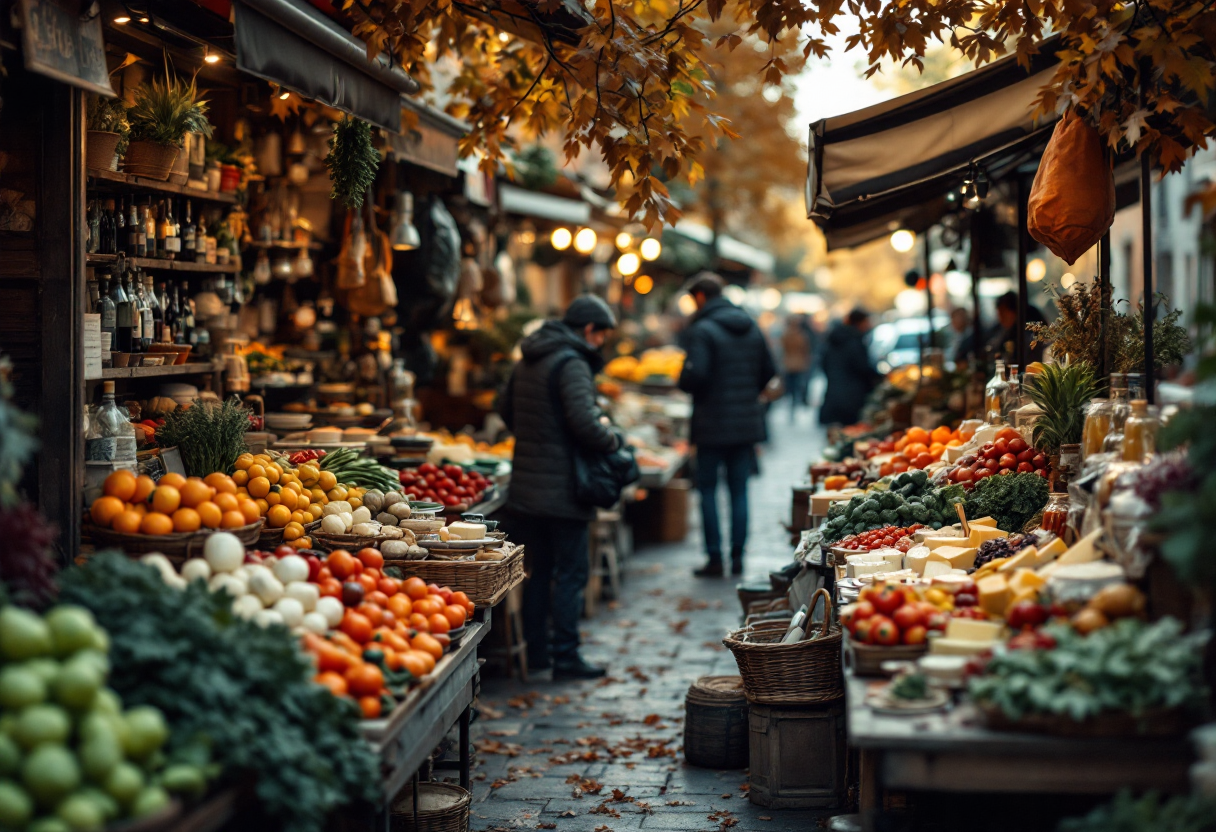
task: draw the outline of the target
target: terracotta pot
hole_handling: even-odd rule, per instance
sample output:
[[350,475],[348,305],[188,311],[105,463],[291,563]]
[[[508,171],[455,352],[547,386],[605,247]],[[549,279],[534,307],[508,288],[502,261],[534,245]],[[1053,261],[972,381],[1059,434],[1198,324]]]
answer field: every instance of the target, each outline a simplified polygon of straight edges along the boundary
[[130,142],[124,161],[123,169],[126,173],[162,181],[166,181],[180,152],[180,148],[158,144],[150,141],[141,140]]
[[116,170],[116,158],[115,151],[121,139],[121,134],[112,132],[89,130],[87,134],[86,149],[86,167],[107,170]]

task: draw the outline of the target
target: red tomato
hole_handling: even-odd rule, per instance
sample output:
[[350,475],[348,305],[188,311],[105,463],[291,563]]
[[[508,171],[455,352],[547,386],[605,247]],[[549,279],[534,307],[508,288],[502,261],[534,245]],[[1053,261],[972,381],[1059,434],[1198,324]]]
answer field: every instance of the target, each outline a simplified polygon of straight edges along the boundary
[[914,645],[923,644],[927,638],[927,630],[925,626],[917,624],[907,629],[903,633],[902,642],[907,645]]
[[1009,452],[1013,453],[1016,455],[1021,453],[1028,449],[1027,443],[1019,436],[1010,439],[1008,443]]
[[860,601],[845,606],[840,612],[840,619],[842,626],[852,632],[858,622],[869,618],[874,615],[874,609],[872,604],[867,601]]
[[996,439],[1003,439],[1007,442],[1020,436],[1014,428],[1010,427],[1005,427],[997,432]]
[[876,611],[885,616],[891,615],[903,605],[906,597],[900,588],[889,585],[885,585],[872,600]]
[[938,611],[928,616],[926,623],[927,629],[937,631],[945,631],[951,616],[947,613]]
[[974,472],[972,479],[973,482],[977,482],[992,475],[992,472],[985,468],[980,468]]
[[872,643],[885,646],[891,646],[899,643],[900,637],[899,629],[892,620],[884,616],[877,616],[867,620],[872,621],[869,634]]
[[923,624],[923,613],[917,606],[907,603],[900,607],[894,612],[893,619],[895,623],[902,631],[906,631]]
[[400,591],[400,580],[392,578],[381,578],[377,583],[377,589],[386,596],[391,597]]
[[874,623],[879,619],[875,618],[866,618],[855,622],[851,635],[854,641],[866,644],[872,643],[871,632]]
[[419,473],[426,474],[431,474],[437,472],[439,468],[433,463],[427,462],[419,465],[417,469]]
[[379,569],[383,567],[384,559],[380,551],[369,547],[358,550],[356,556],[365,568],[374,569]]
[[1012,469],[1016,467],[1018,463],[1014,454],[1006,453],[1000,457],[999,462],[1000,467],[1006,469]]

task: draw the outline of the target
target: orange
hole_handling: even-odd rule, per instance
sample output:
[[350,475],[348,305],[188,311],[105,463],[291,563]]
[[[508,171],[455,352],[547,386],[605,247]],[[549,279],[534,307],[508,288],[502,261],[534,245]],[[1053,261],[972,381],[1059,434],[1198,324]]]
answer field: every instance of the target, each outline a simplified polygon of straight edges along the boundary
[[246,469],[247,474],[250,480],[260,477],[266,477],[267,472],[265,466],[260,463],[254,463]]
[[309,490],[309,492],[312,502],[323,505],[327,503],[328,499],[324,491],[318,487],[314,487]]
[[190,507],[183,507],[175,511],[172,516],[172,520],[174,531],[179,532],[190,532],[197,531],[201,526],[201,517],[198,511]]
[[234,494],[222,492],[215,495],[213,501],[223,512],[239,510],[239,498]]
[[426,598],[429,592],[425,582],[420,578],[415,576],[407,579],[401,588],[407,596],[415,601]]
[[270,481],[264,476],[251,476],[247,484],[247,486],[250,496],[257,498],[265,498],[270,491]]
[[240,502],[239,509],[249,524],[253,523],[262,516],[261,511],[256,503],[249,499],[245,499]]
[[127,508],[136,512],[141,518],[148,513],[148,506],[146,502],[142,502],[140,503],[130,503],[126,504]]
[[109,528],[117,516],[125,511],[125,504],[116,496],[103,496],[96,499],[90,507],[90,515],[92,522],[103,528]]
[[348,496],[348,490],[344,487],[339,485],[331,489],[327,493],[328,499],[332,501],[340,501],[347,500]]
[[429,654],[425,654],[411,649],[400,656],[402,665],[410,674],[415,680],[419,680],[429,672],[426,664],[422,657],[424,654],[429,658]]
[[179,489],[186,483],[186,478],[180,474],[174,473],[168,473],[161,477],[157,484],[171,486]]
[[156,511],[147,513],[142,519],[140,526],[140,531],[145,534],[152,535],[165,535],[174,532],[174,522],[167,514]]
[[270,506],[278,505],[282,502],[280,494],[280,489],[276,486],[272,485],[270,490],[265,498]]
[[273,484],[278,483],[282,476],[282,468],[276,463],[271,463],[265,467],[266,469],[266,475],[269,481]]
[[903,454],[910,459],[913,459],[920,454],[928,452],[928,446],[920,442],[913,442],[904,447]]
[[292,490],[288,488],[284,488],[279,491],[280,504],[291,510],[295,509],[298,503],[298,498],[296,493]]
[[175,486],[158,485],[146,500],[154,512],[168,516],[178,509],[181,504],[181,493]]
[[914,426],[908,429],[906,436],[910,443],[928,443],[930,440],[930,434],[922,428]]
[[298,495],[303,495],[303,488],[297,480],[293,480],[285,483],[280,483],[283,487],[294,491]]
[[135,474],[127,470],[117,470],[108,475],[104,483],[103,489],[105,496],[112,496],[124,501],[132,500],[137,488],[137,479]]
[[200,517],[202,525],[211,529],[219,528],[222,521],[223,512],[213,501],[204,501],[195,507]]
[[444,605],[442,601],[429,596],[414,601],[414,611],[428,617],[433,615],[442,611]]
[[330,471],[321,470],[318,476],[318,485],[324,492],[334,488],[337,484],[336,476]]
[[134,502],[140,502],[145,501],[156,485],[152,478],[146,475],[141,475],[136,478],[136,488],[131,500]]
[[415,611],[409,615],[407,622],[408,626],[412,629],[422,633],[429,632],[429,622],[427,616]]
[[232,475],[232,480],[238,488],[247,485],[248,479],[249,479],[247,471],[237,469]]
[[442,612],[437,612],[428,616],[428,621],[432,633],[446,633],[452,628],[448,618]]
[[397,619],[403,621],[407,621],[413,612],[412,603],[408,596],[403,592],[399,592],[389,597],[387,608]]
[[206,501],[211,499],[213,492],[212,487],[205,484],[203,480],[196,478],[190,478],[180,489],[182,507],[194,508]]
[[946,426],[939,426],[932,431],[929,438],[935,443],[939,443],[943,444],[951,438],[952,434],[952,430]]
[[443,614],[448,620],[452,628],[457,628],[463,626],[467,618],[468,612],[466,607],[462,605],[450,604],[444,608]]
[[240,471],[246,471],[255,462],[251,453],[244,453],[237,458],[234,464],[235,468]]
[[308,512],[314,521],[322,517],[323,509],[322,505],[318,503],[311,503],[307,509]]
[[954,447],[958,447],[963,444],[962,440],[958,439],[950,439],[946,444],[946,448]]
[[142,519],[142,515],[133,509],[126,509],[112,519],[111,527],[115,531],[128,534],[134,534],[139,532]]
[[291,521],[298,524],[302,527],[304,523],[309,521],[305,519],[305,513],[299,510],[291,512]]
[[258,508],[260,516],[265,516],[265,515],[269,508],[269,503],[264,499],[257,499],[253,501]]
[[296,540],[303,536],[303,526],[296,522],[290,522],[284,527],[283,538],[284,542],[288,542]]
[[215,472],[208,475],[204,480],[205,483],[216,489],[217,492],[235,494],[237,485],[228,475],[220,472]]
[[244,516],[240,511],[232,510],[223,512],[221,520],[220,528],[227,529],[239,528],[247,524]]
[[269,507],[266,517],[268,525],[272,528],[283,528],[290,521],[291,513],[285,506],[279,505]]

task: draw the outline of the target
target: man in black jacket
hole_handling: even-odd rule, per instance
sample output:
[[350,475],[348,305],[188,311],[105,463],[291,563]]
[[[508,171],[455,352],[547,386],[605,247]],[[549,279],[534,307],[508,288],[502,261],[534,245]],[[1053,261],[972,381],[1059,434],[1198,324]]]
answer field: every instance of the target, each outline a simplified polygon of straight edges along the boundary
[[[515,367],[499,404],[499,412],[516,439],[505,526],[514,541],[525,546],[532,569],[524,590],[523,618],[530,670],[553,668],[555,678],[599,678],[606,670],[589,665],[580,657],[578,623],[589,572],[589,523],[595,516],[595,508],[579,503],[574,496],[573,455],[575,447],[606,453],[618,448],[621,439],[597,405],[594,375],[604,364],[599,351],[617,322],[609,306],[596,295],[584,295],[572,301],[561,321],[550,320],[520,342],[522,361]],[[553,623],[552,646],[549,637],[550,609]]]
[[721,295],[725,283],[717,275],[705,273],[695,278],[687,290],[695,301],[698,309],[680,340],[686,356],[678,387],[693,395],[691,441],[696,447],[696,484],[700,498],[707,565],[693,573],[702,578],[723,576],[722,543],[716,500],[719,470],[725,466],[731,506],[731,574],[741,575],[748,522],[747,480],[755,468],[754,445],[766,438],[764,407],[759,396],[777,371],[763,334],[748,314]]

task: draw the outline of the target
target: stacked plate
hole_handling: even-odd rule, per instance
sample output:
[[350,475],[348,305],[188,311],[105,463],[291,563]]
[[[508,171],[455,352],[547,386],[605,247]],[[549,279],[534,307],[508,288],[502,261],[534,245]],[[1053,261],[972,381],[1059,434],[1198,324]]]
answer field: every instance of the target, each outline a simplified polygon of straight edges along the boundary
[[312,418],[311,414],[303,413],[274,412],[266,414],[265,421],[268,428],[276,430],[289,431],[305,430],[310,426]]

